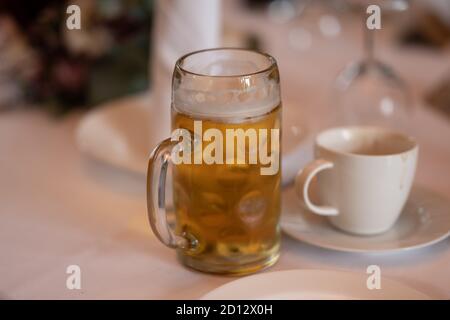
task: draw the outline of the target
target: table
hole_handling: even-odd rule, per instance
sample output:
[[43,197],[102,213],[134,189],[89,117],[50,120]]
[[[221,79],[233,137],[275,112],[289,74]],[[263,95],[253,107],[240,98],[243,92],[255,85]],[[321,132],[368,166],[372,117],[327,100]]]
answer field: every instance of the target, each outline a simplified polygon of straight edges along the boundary
[[[186,269],[176,261],[175,253],[159,243],[148,227],[145,198],[145,178],[116,170],[82,156],[75,146],[74,130],[82,114],[73,114],[61,120],[56,120],[38,110],[23,110],[0,114],[0,298],[26,299],[196,299],[211,290],[236,278],[204,274]],[[328,120],[326,94],[333,78],[345,63],[359,55],[358,37],[345,36],[341,45],[321,39],[314,43],[317,49],[299,54],[286,46],[286,25],[268,25],[261,15],[251,16],[226,6],[228,23],[236,27],[259,30],[267,35],[266,49],[278,59],[282,77],[283,98],[290,106],[286,113],[301,116],[311,129],[322,126]],[[400,281],[435,298],[450,299],[450,238],[431,247],[398,254],[385,254],[371,255],[333,252],[301,243],[284,236],[282,242],[282,254],[278,264],[264,272],[303,268],[343,270],[365,273],[368,265],[376,264],[381,267],[382,275]],[[416,182],[450,197],[450,121],[421,107],[410,124],[422,146]],[[395,65],[400,73],[411,82],[416,96],[421,96],[429,84],[450,68],[449,52],[439,54],[414,50],[406,54],[398,48],[386,46],[380,48],[381,57]],[[66,268],[70,265],[80,265],[82,290],[67,290],[66,285]],[[350,33],[355,30],[350,23],[343,28]]]

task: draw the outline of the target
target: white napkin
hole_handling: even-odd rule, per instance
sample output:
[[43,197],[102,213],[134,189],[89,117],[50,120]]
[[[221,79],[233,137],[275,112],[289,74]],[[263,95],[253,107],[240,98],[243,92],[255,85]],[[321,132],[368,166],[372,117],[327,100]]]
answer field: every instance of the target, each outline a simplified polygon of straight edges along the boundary
[[150,133],[152,147],[162,140],[170,135],[170,102],[171,82],[173,70],[176,60],[184,54],[197,50],[219,46],[221,41],[221,0],[157,0],[156,5],[156,18],[153,36],[152,71],[151,76],[152,86],[151,90],[152,94],[150,126]]

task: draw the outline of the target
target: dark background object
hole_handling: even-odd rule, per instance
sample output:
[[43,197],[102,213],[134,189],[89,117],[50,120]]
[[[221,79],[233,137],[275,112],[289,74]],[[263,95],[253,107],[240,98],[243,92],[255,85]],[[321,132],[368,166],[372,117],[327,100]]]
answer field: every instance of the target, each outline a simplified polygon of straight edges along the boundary
[[[107,100],[148,89],[149,83],[149,59],[153,1],[149,0],[125,0],[71,1],[71,2],[52,0],[29,1],[23,0],[1,0],[0,5],[0,19],[6,19],[13,22],[16,31],[13,36],[23,38],[25,45],[22,49],[33,53],[33,63],[37,67],[25,78],[16,79],[17,83],[22,89],[27,100],[32,103],[40,105],[55,114],[63,114],[80,106],[89,107]],[[66,27],[67,7],[71,4],[79,4],[81,8],[82,29],[69,31]],[[1,63],[7,64],[8,60]]]

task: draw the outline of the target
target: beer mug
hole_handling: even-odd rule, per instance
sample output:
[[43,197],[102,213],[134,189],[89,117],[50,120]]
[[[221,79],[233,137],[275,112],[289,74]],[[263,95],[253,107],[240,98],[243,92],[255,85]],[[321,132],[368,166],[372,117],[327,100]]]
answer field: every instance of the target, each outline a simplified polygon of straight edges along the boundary
[[[225,274],[243,274],[253,272],[274,264],[279,257],[280,233],[279,227],[281,170],[280,166],[281,106],[278,68],[275,59],[269,55],[243,49],[220,48],[194,52],[181,57],[176,63],[173,76],[171,113],[172,135],[153,150],[148,163],[147,188],[147,201],[149,220],[153,231],[161,242],[177,251],[178,258],[184,265],[200,271]],[[167,172],[170,163],[172,170],[173,207],[175,220],[175,225],[169,224],[166,213],[165,189]]]

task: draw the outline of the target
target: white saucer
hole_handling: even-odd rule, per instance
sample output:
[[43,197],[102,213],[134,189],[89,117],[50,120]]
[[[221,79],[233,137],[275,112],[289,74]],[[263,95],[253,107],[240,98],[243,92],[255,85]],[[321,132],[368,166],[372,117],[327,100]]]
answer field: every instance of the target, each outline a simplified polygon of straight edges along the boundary
[[[154,147],[149,136],[150,128],[150,105],[152,101],[152,96],[148,93],[125,98],[107,103],[87,113],[81,120],[76,131],[76,142],[81,152],[99,161],[121,169],[142,175],[146,175],[148,156]],[[299,168],[303,166],[312,159],[312,142],[307,139],[307,130],[302,126],[298,125],[298,115],[294,116],[289,113],[296,108],[289,109],[284,103],[283,110],[283,127],[290,129],[283,132],[283,168],[282,172],[283,178],[283,184],[287,184],[293,180]]]
[[407,250],[429,246],[442,240],[450,235],[450,201],[442,196],[423,188],[413,187],[408,201],[400,217],[394,226],[383,234],[372,236],[357,236],[343,232],[333,227],[326,218],[312,213],[301,207],[293,189],[286,190],[283,194],[283,208],[281,220],[281,227],[285,233],[298,240],[320,247],[339,251],[352,252],[380,253]]
[[351,299],[349,300],[370,299],[376,300],[383,299],[427,300],[431,298],[424,294],[393,280],[384,278],[380,279],[382,284],[380,289],[369,290],[366,285],[368,274],[363,274],[346,272],[322,270],[290,270],[258,274],[246,277],[228,283],[206,294],[202,299],[217,300],[283,299],[290,300],[298,299],[321,300],[332,300]]

